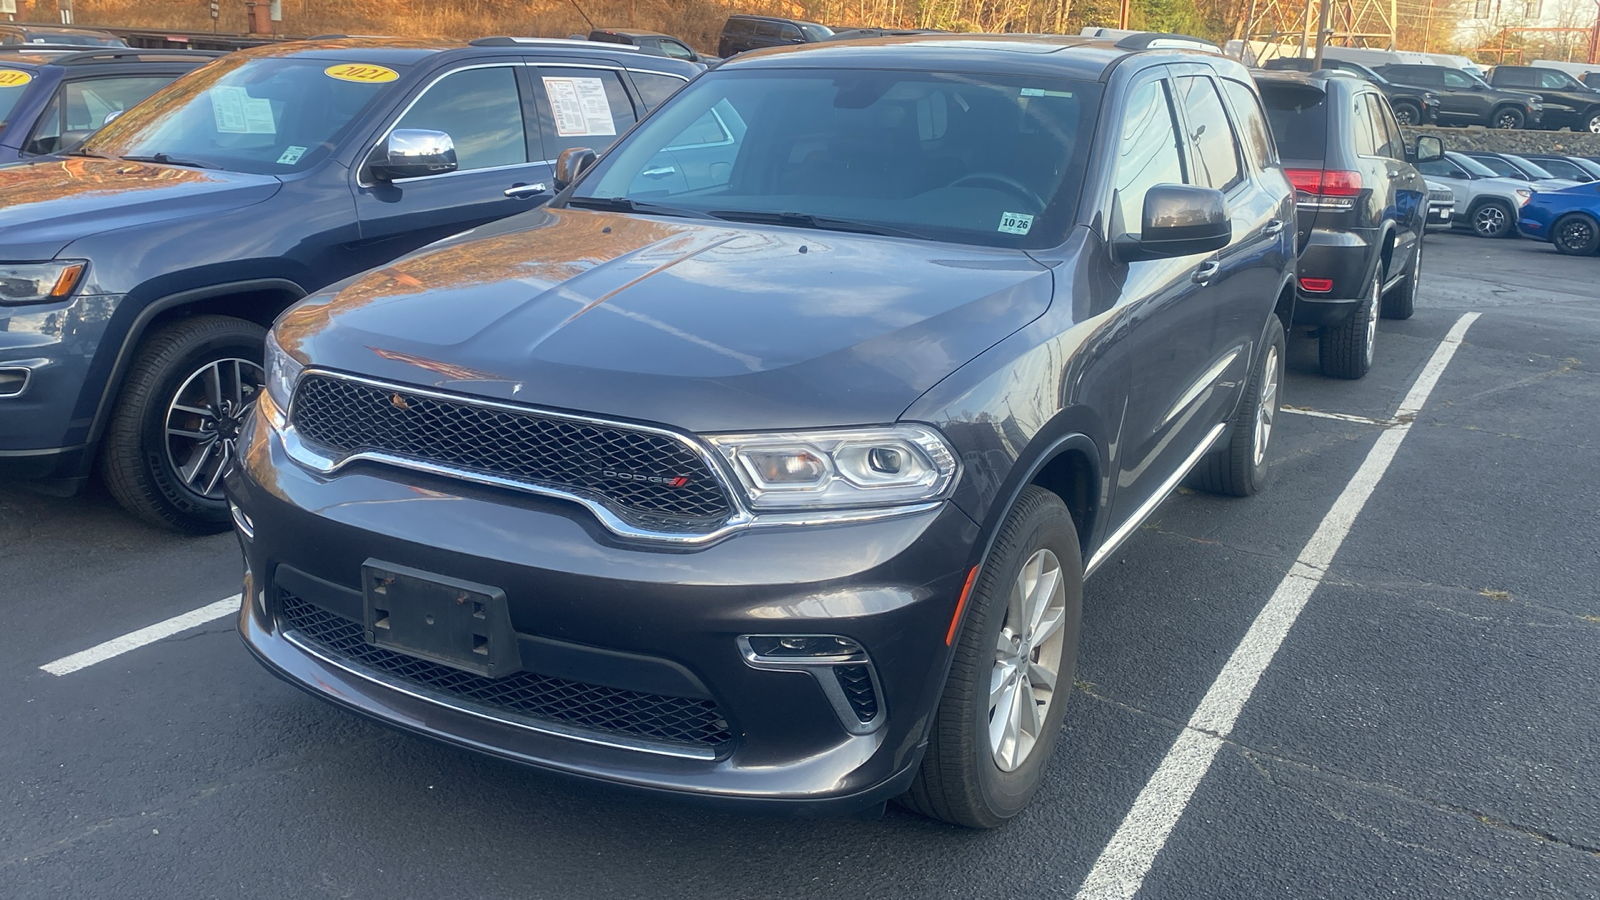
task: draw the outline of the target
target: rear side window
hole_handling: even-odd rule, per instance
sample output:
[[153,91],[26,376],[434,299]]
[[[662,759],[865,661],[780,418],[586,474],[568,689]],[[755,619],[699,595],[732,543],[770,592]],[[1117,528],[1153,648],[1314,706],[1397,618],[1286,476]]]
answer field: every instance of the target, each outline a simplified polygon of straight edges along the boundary
[[1308,86],[1286,85],[1262,85],[1261,98],[1282,159],[1319,163],[1324,159],[1327,135],[1327,97],[1322,91]]
[[1113,236],[1140,232],[1145,195],[1154,185],[1186,183],[1180,148],[1179,134],[1163,82],[1153,80],[1135,89],[1129,101],[1119,144],[1111,232]]
[[1573,90],[1579,86],[1566,74],[1558,71],[1550,70],[1539,73],[1538,88],[1550,90]]
[[610,70],[546,67],[533,69],[543,137],[544,153],[547,159],[555,159],[566,149],[585,147],[599,151],[607,147],[621,134],[633,125],[636,119],[631,103],[617,71]]
[[1254,91],[1244,84],[1233,80],[1223,79],[1222,84],[1238,118],[1240,137],[1248,155],[1257,168],[1265,168],[1277,163],[1272,141],[1260,102]]
[[1224,191],[1229,190],[1243,180],[1238,155],[1238,148],[1221,100],[1211,79],[1203,76],[1189,76],[1176,79],[1179,101],[1184,111],[1191,142],[1195,149],[1194,167],[1197,182]]
[[776,38],[779,34],[779,28],[777,24],[773,23],[760,23],[755,30],[756,35],[762,37],[769,37]]
[[1536,73],[1528,70],[1506,68],[1497,71],[1495,79],[1496,83],[1501,86],[1520,87],[1536,87],[1537,80]]
[[652,110],[667,99],[686,83],[684,79],[660,74],[631,70],[630,74],[646,111]]

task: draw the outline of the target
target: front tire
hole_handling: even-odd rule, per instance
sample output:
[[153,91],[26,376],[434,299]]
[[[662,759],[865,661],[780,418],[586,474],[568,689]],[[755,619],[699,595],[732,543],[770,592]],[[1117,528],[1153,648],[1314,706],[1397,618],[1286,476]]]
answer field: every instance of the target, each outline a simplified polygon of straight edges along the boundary
[[1380,264],[1368,289],[1368,295],[1345,323],[1335,327],[1325,328],[1319,337],[1319,354],[1322,374],[1329,377],[1352,380],[1364,377],[1370,369],[1374,358],[1382,279],[1382,268]]
[[102,478],[123,508],[152,524],[180,532],[206,534],[227,530],[231,518],[220,483],[233,461],[237,431],[251,411],[264,377],[262,368],[264,327],[231,317],[204,315],[181,320],[159,329],[144,342],[123,385],[107,431],[101,457]]
[[1600,246],[1600,227],[1594,219],[1580,214],[1569,214],[1557,220],[1551,228],[1551,240],[1558,251],[1567,255],[1583,256],[1593,254]]
[[1423,247],[1423,238],[1419,233],[1408,273],[1403,281],[1383,296],[1380,313],[1382,318],[1398,320],[1410,319],[1414,312],[1415,300],[1420,281]]
[[1586,119],[1583,126],[1583,130],[1593,134],[1600,134],[1600,108],[1591,112]]
[[1030,484],[1007,515],[974,585],[924,759],[910,789],[898,800],[903,806],[929,817],[972,828],[995,828],[1014,817],[1027,805],[1041,783],[1074,682],[1082,602],[1082,566],[1077,534],[1071,515],[1057,495]]
[[1393,104],[1392,109],[1399,124],[1404,125],[1417,125],[1421,123],[1422,117],[1422,110],[1417,104],[1407,101],[1401,101]]
[[1522,111],[1513,107],[1506,107],[1494,112],[1492,124],[1495,129],[1522,129],[1525,124],[1525,117]]
[[1282,323],[1274,316],[1269,323],[1264,347],[1232,423],[1232,434],[1227,444],[1203,457],[1187,481],[1195,489],[1211,493],[1240,497],[1255,495],[1266,486],[1271,435],[1281,403],[1286,341]]
[[1503,201],[1492,200],[1484,202],[1474,209],[1470,218],[1471,226],[1476,236],[1493,239],[1508,237],[1515,231],[1514,214],[1510,206]]

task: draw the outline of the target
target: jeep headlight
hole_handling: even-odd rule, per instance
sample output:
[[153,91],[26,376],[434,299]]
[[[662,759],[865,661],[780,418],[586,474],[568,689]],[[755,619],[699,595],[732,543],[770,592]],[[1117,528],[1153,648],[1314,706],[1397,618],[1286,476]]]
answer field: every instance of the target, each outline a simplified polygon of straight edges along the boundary
[[26,263],[0,263],[0,304],[7,305],[54,302],[69,298],[81,282],[87,266],[85,260],[61,260],[48,262]]
[[283,349],[276,338],[275,330],[268,333],[265,343],[265,395],[269,402],[265,407],[269,419],[274,426],[281,429],[285,425],[288,408],[295,386],[304,366]]
[[882,427],[782,433],[721,435],[707,438],[735,472],[754,511],[831,509],[904,505],[941,499],[948,495],[959,469],[955,454],[937,431],[924,425],[906,424]]

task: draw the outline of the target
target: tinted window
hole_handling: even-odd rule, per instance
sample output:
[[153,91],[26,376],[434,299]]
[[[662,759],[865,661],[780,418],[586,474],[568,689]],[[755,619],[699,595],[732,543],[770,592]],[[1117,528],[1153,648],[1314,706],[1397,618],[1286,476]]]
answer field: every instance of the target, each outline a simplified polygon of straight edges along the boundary
[[541,67],[533,69],[540,111],[545,158],[554,159],[564,150],[576,147],[587,147],[600,152],[637,121],[632,105],[618,72],[613,70]]
[[776,23],[765,22],[757,24],[755,31],[756,36],[775,38],[779,36],[779,27]]
[[780,27],[779,35],[782,39],[793,41],[802,39],[802,35],[798,26],[791,24],[785,24]]
[[513,67],[498,66],[457,71],[432,84],[393,127],[441,131],[450,135],[455,145],[459,169],[463,171],[520,164],[528,162],[527,143],[521,102]]
[[646,111],[652,110],[663,102],[686,83],[682,78],[638,71],[630,71],[631,76]]
[[1579,86],[1568,75],[1558,71],[1550,70],[1539,73],[1538,87],[1553,90],[1576,90]]
[[1391,129],[1389,119],[1385,117],[1388,112],[1387,108],[1378,95],[1369,93],[1362,95],[1371,119],[1376,146],[1376,155],[1393,159],[1404,159],[1404,144],[1397,127]]
[[1478,163],[1493,175],[1505,177],[1513,177],[1525,180],[1524,176],[1508,161],[1495,157],[1469,157],[1474,161]]
[[694,53],[685,45],[673,40],[662,39],[659,43],[659,47],[667,56],[679,59],[690,60],[694,59]]
[[1406,83],[1428,85],[1443,85],[1441,68],[1428,66],[1397,66],[1383,72],[1386,76],[1394,80]]
[[1325,158],[1327,126],[1327,110],[1326,95],[1320,90],[1306,86],[1262,84],[1261,95],[1278,149],[1284,160],[1319,162]]
[[[1057,246],[1073,222],[1101,86],[1042,77],[845,69],[768,71],[714,70],[690,83],[650,117],[578,184],[574,203],[596,196],[639,198],[722,215],[800,213],[873,224],[933,239],[1007,247]],[[720,117],[715,127],[704,119],[709,110]],[[733,140],[708,141],[730,130]],[[716,146],[689,149],[702,141]]]
[[1477,82],[1460,71],[1448,69],[1441,69],[1438,76],[1443,79],[1443,83],[1446,88],[1454,90],[1470,90]]
[[1238,118],[1240,137],[1249,157],[1258,169],[1273,165],[1276,161],[1272,142],[1260,103],[1254,91],[1240,82],[1225,79],[1221,82]]
[[1196,152],[1194,162],[1196,183],[1227,191],[1242,181],[1237,144],[1218,94],[1210,78],[1193,76],[1175,79],[1191,140]]
[[1474,158],[1454,153],[1447,153],[1447,159],[1477,177],[1495,177],[1497,173],[1482,162]]
[[1128,233],[1138,234],[1141,228],[1144,198],[1150,188],[1159,184],[1184,184],[1186,180],[1181,158],[1178,132],[1163,81],[1151,81],[1137,88],[1130,99],[1118,148],[1114,204],[1110,229],[1113,236]]
[[1579,181],[1589,181],[1593,178],[1573,163],[1564,160],[1546,159],[1537,160],[1537,165],[1554,176]]
[[1388,155],[1392,158],[1403,161],[1407,159],[1407,146],[1403,131],[1396,118],[1389,103],[1381,98],[1377,98],[1376,110],[1381,114],[1382,120],[1389,136],[1390,145],[1392,150]]
[[40,119],[24,151],[33,154],[44,154],[71,149],[103,125],[109,115],[127,110],[173,80],[175,76],[131,76],[69,82],[58,91]]
[[1538,73],[1523,69],[1504,68],[1498,70],[1495,74],[1495,81],[1499,86],[1522,87],[1534,87],[1538,82]]
[[366,74],[379,67],[323,59],[250,57],[226,56],[175,82],[101,129],[84,146],[85,152],[122,157],[161,155],[240,171],[275,174],[301,170],[318,162],[337,146],[352,123],[367,107],[392,90],[399,80],[351,80],[327,74],[353,65]]
[[1354,151],[1359,155],[1368,156],[1377,155],[1379,139],[1376,132],[1369,105],[1358,95],[1347,109],[1348,126]]
[[1422,174],[1427,175],[1455,178],[1463,178],[1467,176],[1453,163],[1444,159],[1439,159],[1418,163],[1416,167]]
[[1541,164],[1535,163],[1522,157],[1512,155],[1508,157],[1513,164],[1527,176],[1536,179],[1542,179],[1554,177],[1547,169],[1543,168]]

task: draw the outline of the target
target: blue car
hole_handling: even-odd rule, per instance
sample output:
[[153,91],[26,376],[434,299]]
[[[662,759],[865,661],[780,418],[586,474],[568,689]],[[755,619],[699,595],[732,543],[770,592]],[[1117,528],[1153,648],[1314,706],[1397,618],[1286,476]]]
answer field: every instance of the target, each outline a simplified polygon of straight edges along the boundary
[[1523,236],[1553,243],[1559,252],[1571,255],[1590,255],[1600,248],[1600,182],[1580,184],[1556,191],[1535,191],[1521,212],[1518,226]]

